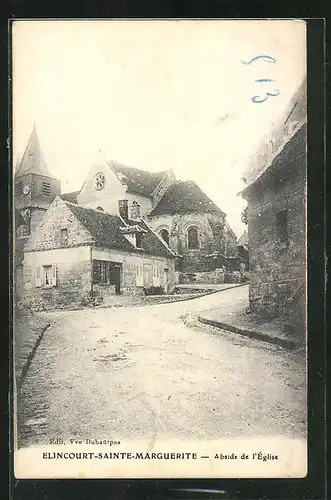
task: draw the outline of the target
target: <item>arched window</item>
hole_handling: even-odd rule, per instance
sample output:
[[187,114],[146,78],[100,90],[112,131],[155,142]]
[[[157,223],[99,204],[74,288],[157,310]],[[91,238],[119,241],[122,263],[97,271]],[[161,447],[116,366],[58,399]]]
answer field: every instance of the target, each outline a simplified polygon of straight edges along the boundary
[[190,227],[187,232],[188,246],[189,249],[198,249],[199,247],[199,240],[198,229],[195,227]]
[[217,225],[216,228],[215,234],[216,238],[216,245],[219,251],[222,252],[224,251],[224,233],[223,229],[221,225]]
[[165,242],[169,247],[169,231],[166,229],[162,229],[160,232],[161,239],[162,238]]

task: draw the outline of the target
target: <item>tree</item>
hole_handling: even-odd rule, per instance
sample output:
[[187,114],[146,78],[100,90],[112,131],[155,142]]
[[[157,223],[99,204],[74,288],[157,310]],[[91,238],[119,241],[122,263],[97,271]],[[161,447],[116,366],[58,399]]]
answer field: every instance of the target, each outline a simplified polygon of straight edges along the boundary
[[242,209],[241,214],[241,220],[246,226],[248,223],[248,215],[247,206],[246,206]]

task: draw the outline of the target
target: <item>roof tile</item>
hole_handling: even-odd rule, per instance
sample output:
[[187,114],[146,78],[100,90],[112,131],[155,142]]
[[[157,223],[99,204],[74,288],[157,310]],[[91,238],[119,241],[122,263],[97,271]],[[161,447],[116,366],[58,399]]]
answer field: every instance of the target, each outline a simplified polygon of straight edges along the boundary
[[188,213],[192,212],[201,213],[212,213],[224,215],[224,212],[202,191],[196,183],[192,181],[176,181],[166,192],[158,204],[153,210],[150,215],[154,215],[178,213]]

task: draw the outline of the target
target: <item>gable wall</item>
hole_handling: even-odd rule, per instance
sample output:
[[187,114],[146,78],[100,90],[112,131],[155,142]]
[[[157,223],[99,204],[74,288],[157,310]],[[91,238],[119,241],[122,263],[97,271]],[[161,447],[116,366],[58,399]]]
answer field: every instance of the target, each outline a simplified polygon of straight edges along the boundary
[[[51,205],[35,229],[35,230],[28,239],[25,246],[25,251],[38,250],[46,250],[64,247],[65,248],[90,243],[92,239],[89,233],[72,213],[66,205],[61,199],[57,198]],[[68,241],[66,246],[61,245],[61,230],[66,228],[68,229]]]
[[[105,163],[93,167],[90,172],[79,195],[77,195],[77,201],[79,205],[94,208],[101,206],[104,210],[106,212],[114,214],[118,214],[118,200],[125,199],[126,187],[121,184],[109,166]],[[101,191],[96,190],[93,183],[95,175],[100,172],[103,173],[106,179],[106,186]]]

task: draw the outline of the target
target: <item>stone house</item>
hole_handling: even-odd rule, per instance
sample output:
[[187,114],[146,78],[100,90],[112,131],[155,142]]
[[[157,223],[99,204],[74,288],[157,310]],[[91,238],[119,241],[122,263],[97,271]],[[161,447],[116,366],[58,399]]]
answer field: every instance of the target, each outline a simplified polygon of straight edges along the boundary
[[42,153],[35,126],[16,172],[14,182],[16,273],[15,287],[18,298],[47,301],[54,304],[71,300],[79,295],[105,295],[109,293],[138,293],[149,287],[160,288],[167,292],[172,292],[179,273],[202,273],[203,280],[215,279],[222,280],[223,274],[214,271],[228,263],[236,254],[236,237],[226,219],[226,214],[192,181],[177,181],[172,171],[150,172],[109,161],[99,154],[79,191],[61,194],[60,183],[49,171]]
[[[247,202],[248,210],[248,229],[250,282],[249,297],[251,310],[270,317],[281,315],[288,323],[295,327],[300,326],[300,332],[305,323],[306,313],[306,148],[306,82],[304,81],[291,100],[289,108],[273,133],[271,155],[264,155],[264,161],[260,162],[246,174],[247,185],[241,194]],[[270,148],[271,139],[266,144]]]
[[144,221],[132,221],[128,219],[125,205],[120,207],[120,216],[66,202],[57,196],[51,204],[32,238],[27,239],[24,249],[24,301],[33,307],[54,307],[95,297],[124,294],[142,294],[146,288],[162,289],[166,293],[173,291],[175,284],[175,255]]
[[177,255],[176,268],[177,272],[192,274],[202,272],[211,272],[220,267],[227,266],[230,259],[236,256],[236,237],[226,218],[226,214],[192,181],[178,181],[171,170],[159,172],[151,172],[123,165],[113,161],[107,161],[99,154],[80,191],[65,194],[61,195],[64,200],[88,207],[95,208],[110,213],[116,213],[118,200],[127,200],[129,217],[133,220],[145,220],[151,227]]

